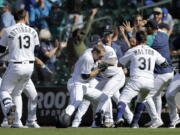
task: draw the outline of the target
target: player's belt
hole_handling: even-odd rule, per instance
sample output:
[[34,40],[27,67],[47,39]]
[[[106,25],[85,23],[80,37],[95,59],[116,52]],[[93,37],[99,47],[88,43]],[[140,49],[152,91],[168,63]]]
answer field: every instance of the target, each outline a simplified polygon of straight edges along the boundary
[[22,64],[27,63],[27,62],[31,64],[35,62],[33,61],[23,61],[21,62],[12,62],[15,64]]

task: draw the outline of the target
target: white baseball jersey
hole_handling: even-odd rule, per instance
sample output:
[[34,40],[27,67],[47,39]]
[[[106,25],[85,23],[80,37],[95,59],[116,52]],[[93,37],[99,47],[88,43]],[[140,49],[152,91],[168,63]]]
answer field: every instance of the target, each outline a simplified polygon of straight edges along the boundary
[[106,62],[107,63],[113,65],[111,66],[110,66],[103,72],[100,74],[104,77],[111,77],[122,71],[122,68],[118,67],[117,68],[118,61],[117,56],[113,48],[109,46],[104,46],[105,50],[105,53],[106,51],[104,58],[103,56],[102,61]]
[[3,46],[8,47],[9,51],[8,61],[11,62],[31,61],[34,61],[34,51],[35,45],[39,45],[39,40],[37,32],[32,28],[28,26],[23,23],[18,23],[5,29],[3,33],[2,37],[0,41],[0,45]]
[[122,58],[120,58],[120,63],[124,65],[128,64],[130,61],[130,76],[132,77],[136,76],[137,77],[139,76],[151,79],[154,79],[154,71],[155,63],[157,63],[159,65],[165,62],[165,58],[161,56],[162,55],[155,50],[146,45],[139,45],[137,46],[132,48],[128,50]]
[[82,79],[81,74],[90,74],[92,70],[96,67],[96,63],[94,61],[92,54],[92,48],[88,48],[90,49],[87,49],[84,53],[78,60],[75,65],[74,71],[72,75],[73,80],[76,81],[83,82],[87,82],[87,80]]

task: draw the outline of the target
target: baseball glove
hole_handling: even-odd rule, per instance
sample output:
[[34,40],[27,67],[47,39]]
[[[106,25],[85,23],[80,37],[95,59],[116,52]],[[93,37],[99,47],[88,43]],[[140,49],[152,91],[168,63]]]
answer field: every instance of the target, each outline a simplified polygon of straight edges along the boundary
[[107,63],[101,62],[102,63],[98,63],[98,70],[99,68],[102,72],[105,71],[108,67],[109,65]]

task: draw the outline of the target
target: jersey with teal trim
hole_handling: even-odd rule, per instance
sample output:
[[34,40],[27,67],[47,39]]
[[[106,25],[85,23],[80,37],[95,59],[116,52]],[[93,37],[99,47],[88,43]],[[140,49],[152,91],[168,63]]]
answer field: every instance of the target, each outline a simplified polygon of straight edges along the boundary
[[164,58],[155,50],[146,45],[139,45],[137,46],[132,48],[127,51],[124,56],[120,59],[120,63],[124,65],[128,64],[130,61],[130,76],[133,77],[143,77],[151,79],[154,79],[154,71],[155,63],[157,63],[159,65],[165,62],[165,58]]
[[23,23],[18,23],[14,25],[7,28],[3,31],[3,34],[0,41],[0,45],[8,48],[9,52],[8,59],[9,62],[13,62],[30,61],[34,61],[34,49],[36,45],[39,45],[39,40],[37,32],[34,29]]
[[172,62],[170,58],[169,43],[169,39],[168,35],[162,32],[158,31],[154,39],[153,43],[151,47],[157,51],[165,58],[166,58],[167,62],[168,62],[168,66],[166,67],[162,67],[158,65],[155,66],[155,70],[153,71],[157,74],[162,74],[172,72],[173,70]]

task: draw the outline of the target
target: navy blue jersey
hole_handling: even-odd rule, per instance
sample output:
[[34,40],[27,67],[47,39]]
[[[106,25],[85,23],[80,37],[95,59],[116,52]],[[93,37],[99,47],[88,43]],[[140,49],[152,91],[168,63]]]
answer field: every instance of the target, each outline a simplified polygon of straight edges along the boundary
[[158,74],[162,74],[172,72],[173,70],[172,62],[170,58],[169,43],[169,39],[168,35],[162,32],[157,32],[157,33],[154,40],[152,45],[151,47],[156,50],[167,60],[169,64],[168,67],[165,68],[158,65],[155,66],[155,68],[154,73]]

